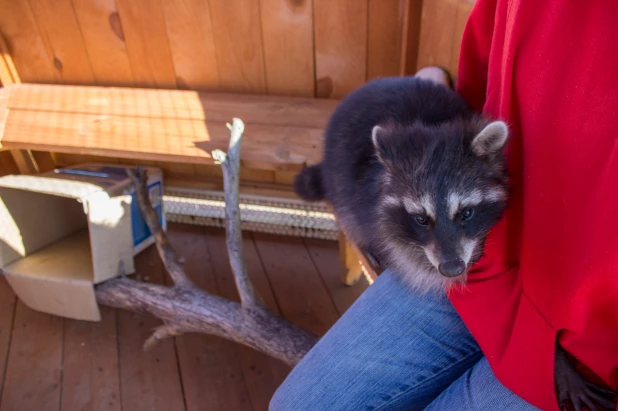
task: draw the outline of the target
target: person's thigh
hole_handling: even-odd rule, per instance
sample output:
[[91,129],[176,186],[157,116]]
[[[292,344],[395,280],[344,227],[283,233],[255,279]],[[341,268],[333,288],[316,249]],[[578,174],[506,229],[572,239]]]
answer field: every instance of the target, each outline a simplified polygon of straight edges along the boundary
[[473,411],[496,410],[511,411],[527,411],[540,410],[519,397],[497,380],[486,358],[484,356],[480,361],[468,370],[435,399],[425,410],[430,411],[466,410]]
[[415,294],[403,285],[394,273],[387,269],[357,300],[291,372],[272,398],[270,406],[271,411],[334,410],[421,410],[482,357],[479,347],[444,294]]

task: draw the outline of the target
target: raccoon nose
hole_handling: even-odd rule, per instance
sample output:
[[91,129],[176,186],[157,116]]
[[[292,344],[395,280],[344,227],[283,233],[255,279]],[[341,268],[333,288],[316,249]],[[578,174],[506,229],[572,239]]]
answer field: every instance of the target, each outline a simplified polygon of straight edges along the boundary
[[466,267],[464,261],[459,258],[443,262],[439,266],[439,271],[443,276],[448,277],[454,277],[459,275],[463,273]]

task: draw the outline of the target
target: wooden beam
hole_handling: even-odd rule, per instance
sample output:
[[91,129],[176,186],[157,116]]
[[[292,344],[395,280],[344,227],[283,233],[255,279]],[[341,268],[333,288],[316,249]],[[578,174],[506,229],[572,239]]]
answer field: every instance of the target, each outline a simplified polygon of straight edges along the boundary
[[33,174],[38,174],[38,169],[36,163],[32,157],[29,150],[11,150],[10,152],[19,170],[20,174],[28,175]]
[[[0,81],[3,86],[7,86],[21,83],[21,80],[11,57],[8,46],[3,36],[0,33]],[[38,172],[43,171],[37,163],[37,158],[28,150],[18,150],[16,151],[11,151],[11,155],[18,169],[21,174],[34,174]],[[0,149],[2,149],[2,136],[8,112],[8,108],[9,92],[3,92],[0,96]],[[46,171],[53,168],[53,160],[49,153],[39,152],[36,155]]]
[[[11,56],[10,51],[4,38],[0,33],[0,60],[3,60],[0,65],[5,67],[6,72],[1,79],[4,86],[21,83],[21,80]],[[2,68],[0,66],[0,72],[2,72]]]

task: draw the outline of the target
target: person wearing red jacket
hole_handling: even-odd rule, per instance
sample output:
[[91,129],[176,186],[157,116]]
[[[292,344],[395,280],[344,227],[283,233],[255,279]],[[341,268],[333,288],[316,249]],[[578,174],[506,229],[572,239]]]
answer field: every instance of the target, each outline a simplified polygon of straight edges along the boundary
[[569,1],[477,0],[469,17],[462,40],[456,90],[477,110],[508,122],[511,136],[506,150],[512,190],[510,203],[504,218],[490,233],[482,256],[469,275],[466,290],[454,290],[445,297],[411,295],[389,269],[382,274],[292,371],[271,400],[270,410],[394,410],[405,409],[454,410],[617,409],[615,392],[618,388],[618,76],[618,2],[613,0]]

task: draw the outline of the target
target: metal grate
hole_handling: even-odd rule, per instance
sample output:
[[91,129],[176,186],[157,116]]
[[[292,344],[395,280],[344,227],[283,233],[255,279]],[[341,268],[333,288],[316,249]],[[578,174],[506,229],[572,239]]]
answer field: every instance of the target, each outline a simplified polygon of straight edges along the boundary
[[[337,241],[339,232],[334,216],[324,203],[311,203],[300,200],[276,197],[241,194],[239,198],[240,202],[241,226],[243,230],[275,234],[332,240]],[[223,192],[208,190],[199,190],[176,187],[166,187],[163,198],[165,214],[168,221],[208,226],[225,227],[225,205]]]

